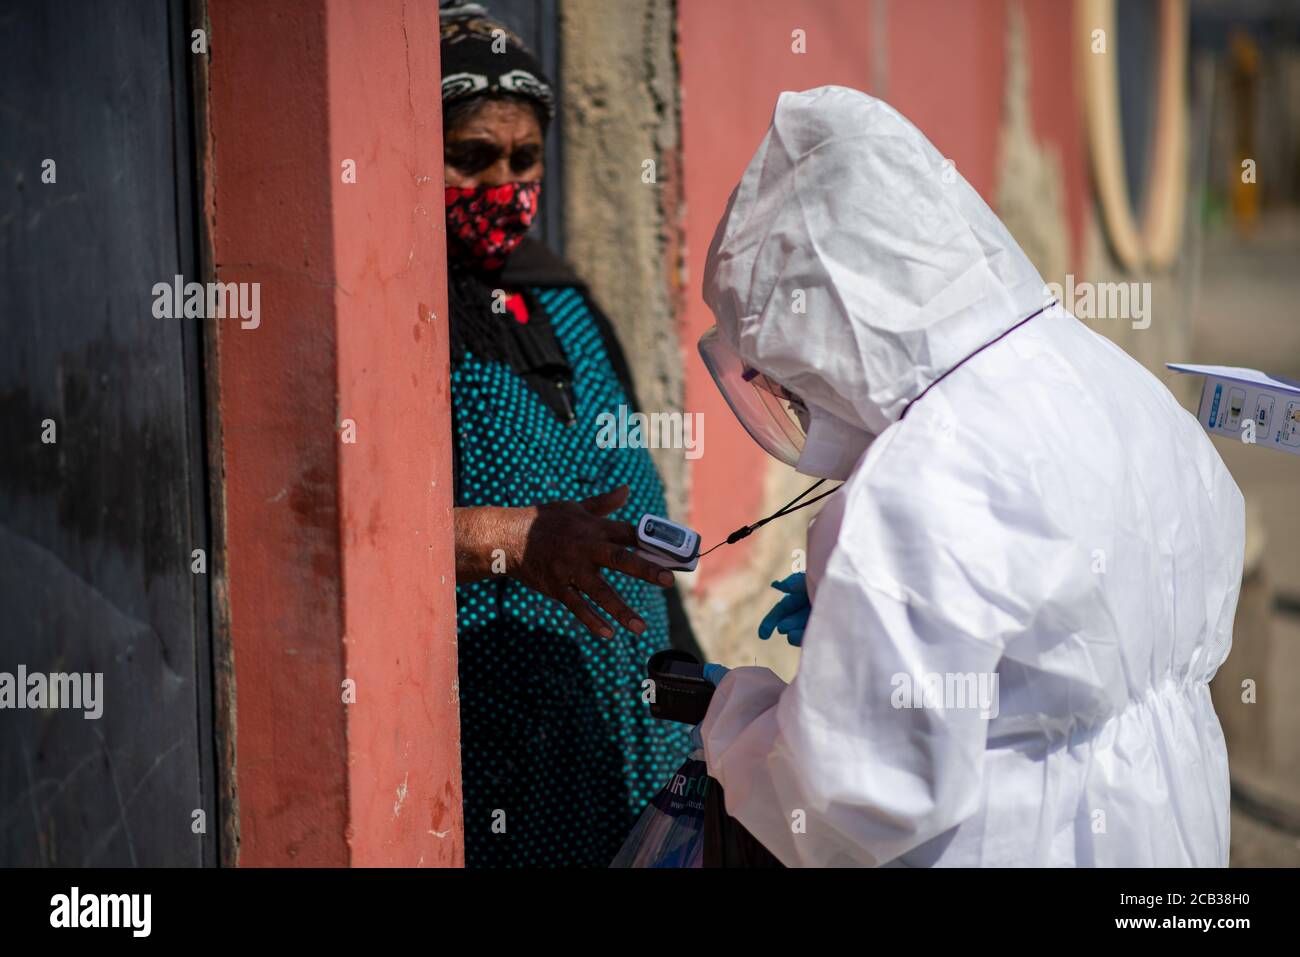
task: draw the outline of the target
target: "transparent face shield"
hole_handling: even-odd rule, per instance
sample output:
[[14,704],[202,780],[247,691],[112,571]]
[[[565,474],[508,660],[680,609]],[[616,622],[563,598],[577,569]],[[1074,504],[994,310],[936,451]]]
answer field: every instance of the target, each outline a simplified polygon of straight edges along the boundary
[[746,366],[714,326],[700,338],[698,349],[705,364],[733,413],[753,439],[770,455],[792,467],[798,463],[804,447],[808,412],[802,401],[795,395],[757,371]]

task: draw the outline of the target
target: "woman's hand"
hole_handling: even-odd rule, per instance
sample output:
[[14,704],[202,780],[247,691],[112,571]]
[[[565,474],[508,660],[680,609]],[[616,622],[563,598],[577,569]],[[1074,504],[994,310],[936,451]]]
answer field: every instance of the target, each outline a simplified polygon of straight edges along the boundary
[[625,603],[599,572],[606,567],[666,588],[673,584],[673,574],[627,550],[636,544],[635,527],[629,523],[605,518],[625,503],[629,492],[627,486],[622,486],[580,502],[562,501],[520,508],[456,508],[457,580],[463,582],[481,580],[496,572],[507,574],[530,588],[563,603],[595,636],[612,637],[612,630],[596,611],[597,606],[635,634],[643,633],[646,624]]

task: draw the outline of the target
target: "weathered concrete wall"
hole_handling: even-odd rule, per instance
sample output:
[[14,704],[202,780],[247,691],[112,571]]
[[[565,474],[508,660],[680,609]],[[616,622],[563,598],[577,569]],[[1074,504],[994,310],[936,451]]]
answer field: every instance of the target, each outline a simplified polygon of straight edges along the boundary
[[1030,87],[1032,65],[1028,56],[1032,39],[1023,4],[1014,1],[1009,7],[1005,41],[1006,71],[995,206],[1004,222],[1047,282],[1063,283],[1071,267],[1070,232],[1061,150],[1055,144],[1042,140],[1035,129]]
[[[675,10],[652,0],[572,0],[562,5],[562,30],[567,254],[610,315],[631,364],[645,410],[703,412],[705,457],[689,462],[679,448],[652,452],[667,486],[672,517],[700,527],[707,547],[723,534],[788,500],[807,484],[804,479],[765,457],[739,428],[696,359],[693,345],[703,328],[684,317],[700,309],[698,277],[708,239],[730,189],[765,127],[773,99],[754,108],[749,135],[736,140],[728,164],[702,150],[693,169],[708,181],[698,219],[686,220],[680,139],[683,89],[678,72]],[[758,619],[777,597],[767,583],[788,573],[793,549],[803,546],[805,522],[802,515],[706,559],[701,574],[679,576],[697,635],[709,658],[731,664],[762,663],[791,678],[798,657],[794,649],[776,641],[763,646],[753,636]],[[700,525],[698,512],[725,495],[734,511]],[[705,591],[699,584],[720,563],[739,568]],[[694,480],[706,472],[721,480],[702,501]],[[690,223],[692,266],[687,268],[684,229]],[[653,182],[648,182],[647,161],[653,161]],[[688,376],[695,376],[695,386],[687,393]]]
[[[671,5],[645,0],[571,0],[561,6],[566,195],[566,252],[612,318],[631,365],[642,404],[647,411],[703,411],[705,457],[690,463],[679,448],[652,452],[668,487],[669,509],[674,518],[697,525],[698,503],[691,500],[693,479],[709,468],[729,486],[730,496],[746,505],[701,530],[708,545],[767,506],[776,507],[805,486],[803,479],[769,460],[740,430],[694,357],[694,343],[702,330],[684,321],[688,293],[692,310],[700,308],[698,274],[707,240],[732,184],[761,134],[772,104],[765,101],[752,118],[752,134],[736,143],[731,165],[712,162],[704,150],[694,170],[711,179],[698,221],[691,220],[694,253],[689,286],[683,232],[686,224],[680,142],[682,86],[678,72],[676,14]],[[754,626],[774,597],[767,582],[788,573],[792,550],[803,545],[802,515],[706,560],[705,569],[729,562],[741,568],[707,593],[697,587],[707,573],[679,576],[699,639],[710,658],[734,664],[760,662],[792,677],[798,653],[781,643],[755,648]],[[687,376],[702,374],[707,389],[686,391]]]
[[[680,347],[674,320],[682,286],[677,225],[680,219],[679,88],[675,59],[673,5],[652,0],[568,0],[560,6],[566,202],[566,253],[612,320],[630,362],[644,411],[664,412],[682,411],[684,381]],[[685,518],[687,486],[686,460],[681,449],[659,449],[652,452],[668,487],[669,509],[674,518]]]

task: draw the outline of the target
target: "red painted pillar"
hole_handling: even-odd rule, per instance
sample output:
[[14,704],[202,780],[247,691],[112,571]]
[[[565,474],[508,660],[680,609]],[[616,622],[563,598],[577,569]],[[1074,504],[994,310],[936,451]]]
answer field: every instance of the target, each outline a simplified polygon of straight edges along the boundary
[[217,321],[217,369],[225,539],[224,571],[235,689],[235,763],[241,865],[459,865],[463,864],[456,654],[437,9],[434,3],[225,0],[211,3],[205,203],[217,279],[260,284],[260,322]]

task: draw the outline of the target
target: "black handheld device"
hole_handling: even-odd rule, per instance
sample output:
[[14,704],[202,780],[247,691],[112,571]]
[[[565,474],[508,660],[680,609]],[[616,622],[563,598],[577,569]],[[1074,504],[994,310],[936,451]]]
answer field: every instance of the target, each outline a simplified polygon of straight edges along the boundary
[[650,709],[654,717],[689,724],[698,724],[705,718],[715,686],[704,676],[704,664],[687,652],[670,649],[652,654],[647,663],[647,675],[652,683]]

